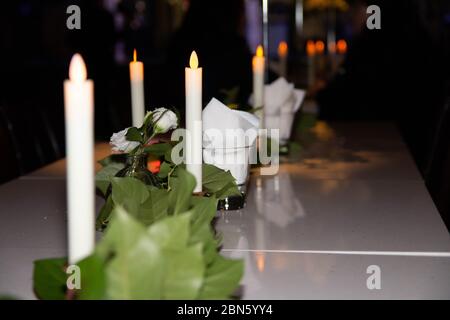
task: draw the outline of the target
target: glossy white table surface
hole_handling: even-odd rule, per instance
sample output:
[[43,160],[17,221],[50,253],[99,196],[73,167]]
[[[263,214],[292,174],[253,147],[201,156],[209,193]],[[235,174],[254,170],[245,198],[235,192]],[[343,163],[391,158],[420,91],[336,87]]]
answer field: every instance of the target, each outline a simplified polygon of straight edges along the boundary
[[[300,159],[292,159],[282,165],[277,176],[252,176],[246,208],[240,211],[220,213],[216,228],[224,235],[223,252],[227,255],[246,258],[243,297],[248,299],[349,298],[450,298],[450,236],[437,211],[411,158],[393,126],[386,124],[351,124],[315,128],[314,140],[305,142],[305,150]],[[24,298],[34,298],[31,289],[32,263],[35,259],[66,255],[65,162],[63,160],[0,187],[0,292]],[[367,289],[365,282],[367,278],[366,268],[373,264],[380,266],[382,273],[382,289],[373,291]],[[97,145],[96,159],[101,159],[110,152],[106,144]]]
[[[224,252],[227,256],[244,259],[246,268],[245,276],[242,282],[243,299],[273,299],[277,300],[308,299],[349,299],[353,300],[364,299],[449,299],[450,295],[450,258],[408,257],[386,256],[291,253],[280,252],[272,253],[262,252],[234,252]],[[378,266],[380,273],[380,289],[368,290],[367,281],[373,271],[367,272],[370,266]]]

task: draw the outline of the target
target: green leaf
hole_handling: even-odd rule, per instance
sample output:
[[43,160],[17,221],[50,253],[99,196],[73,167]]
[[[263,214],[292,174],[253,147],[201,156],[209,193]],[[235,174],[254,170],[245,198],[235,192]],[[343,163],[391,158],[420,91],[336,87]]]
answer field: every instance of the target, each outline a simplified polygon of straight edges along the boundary
[[161,294],[162,269],[164,271],[163,259],[160,254],[160,250],[157,244],[147,235],[144,226],[120,207],[114,211],[112,220],[101,242],[97,247],[96,253],[105,259],[110,256],[114,258],[106,265],[107,293],[107,297],[111,299],[159,299]]
[[217,199],[213,196],[209,197],[192,197],[191,202],[194,207],[190,210],[194,213],[192,219],[194,224],[208,223],[207,224],[211,223],[217,212]]
[[130,215],[121,207],[116,207],[113,212],[111,221],[102,239],[96,248],[96,254],[106,260],[113,252],[119,252],[124,251],[133,246],[146,231],[145,227]]
[[129,128],[126,135],[126,139],[129,141],[133,141],[143,143],[143,138],[141,133],[140,130],[134,127],[130,127],[132,128]]
[[172,176],[170,180],[170,189],[171,189],[169,197],[169,214],[176,215],[185,212],[189,210],[192,194],[195,187],[196,182],[194,176],[182,168],[181,167],[177,167],[175,172]]
[[163,276],[166,269],[164,258],[161,254],[161,248],[149,236],[141,236],[138,242],[125,250],[119,250],[111,262],[107,267],[106,271],[108,283],[107,295],[110,299],[131,300],[154,299],[161,299]]
[[199,243],[203,243],[204,246],[203,251],[205,263],[207,265],[212,262],[217,254],[218,246],[218,242],[214,236],[214,232],[211,226],[211,223],[217,211],[217,200],[213,197],[209,198],[201,197],[193,197],[193,207],[192,209],[193,215],[191,227],[191,236],[189,240],[189,244]]
[[239,284],[240,280],[242,277],[244,269],[243,261],[227,259],[217,254],[216,258],[206,271],[205,280],[198,299],[229,299]]
[[236,195],[241,195],[236,184],[236,181],[229,171],[225,171],[213,165],[207,164],[203,164],[203,190],[209,193],[215,195],[219,199],[223,199],[229,196]]
[[102,230],[108,225],[112,210],[114,209],[114,205],[111,194],[107,199],[105,203],[100,210],[96,220],[96,230],[100,231]]
[[149,196],[149,192],[145,184],[139,180],[131,177],[121,178],[116,178],[111,179],[112,185],[112,197],[113,201],[116,206],[121,206],[130,214],[134,216],[138,215],[140,206],[147,200]]
[[99,300],[105,298],[106,288],[105,270],[104,269],[105,265],[103,260],[100,256],[96,255],[92,255],[80,261],[77,265],[80,269],[81,273],[81,289],[77,291],[77,298],[81,300]]
[[10,295],[6,295],[2,294],[1,296],[0,294],[0,301],[8,301],[19,300],[18,298]]
[[203,283],[203,279],[205,271],[205,267],[202,255],[202,245],[200,243],[185,249],[181,248],[176,251],[168,250],[164,250],[164,255],[167,256],[168,261],[166,275],[164,283],[164,293],[163,298],[174,300],[179,299],[188,300],[195,299],[198,295]]
[[183,214],[181,215],[167,218],[154,224],[148,229],[147,234],[157,243],[164,248],[169,249],[178,249],[187,247],[189,236],[190,228],[191,214]]
[[52,259],[38,260],[34,262],[33,283],[35,293],[38,298],[44,300],[63,300],[65,299],[67,275],[65,271],[65,267],[67,259],[65,258],[58,258],[56,259]]
[[144,148],[144,152],[157,157],[163,157],[167,152],[172,150],[173,146],[169,143],[157,143],[159,144],[154,144],[146,147]]
[[157,187],[150,186],[149,188],[148,186],[149,196],[147,199],[140,207],[136,217],[142,224],[149,225],[167,216],[168,212],[169,204],[169,191],[162,189],[155,188]]
[[164,161],[161,165],[160,168],[160,172],[159,170],[158,176],[163,179],[167,178],[172,170],[173,170],[173,168],[168,162]]
[[125,164],[116,162],[108,165],[100,170],[96,175],[95,179],[96,183],[96,186],[100,191],[105,198],[109,187],[111,183],[111,179],[116,176],[117,173],[125,167]]
[[113,154],[97,162],[104,167],[105,167],[112,164],[119,163],[125,164],[126,162],[127,154]]

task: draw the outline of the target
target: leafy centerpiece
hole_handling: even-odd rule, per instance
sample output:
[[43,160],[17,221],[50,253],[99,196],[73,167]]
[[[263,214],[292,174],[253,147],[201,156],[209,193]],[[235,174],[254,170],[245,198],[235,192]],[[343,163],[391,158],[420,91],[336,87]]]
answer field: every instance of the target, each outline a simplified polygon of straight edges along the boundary
[[[113,177],[130,177],[135,178],[152,187],[156,198],[161,203],[169,200],[163,195],[170,191],[179,179],[179,170],[184,168],[183,164],[176,165],[172,160],[172,150],[179,142],[168,141],[164,142],[160,139],[161,135],[166,134],[169,130],[176,129],[178,125],[178,116],[172,111],[164,108],[160,108],[146,114],[142,128],[131,127],[111,136],[111,143],[113,151],[122,153],[112,155],[100,161],[103,168],[96,176],[96,185],[99,192],[105,199],[105,203],[98,216],[96,226],[98,230],[103,230],[107,224],[112,211],[115,205],[120,205],[113,197],[113,190],[119,186],[113,182]],[[212,165],[203,164],[203,189],[206,196],[213,196],[218,200],[234,195],[240,195],[236,182],[231,173],[220,169]],[[151,173],[147,168],[147,160],[149,156],[161,162],[159,173]],[[153,207],[147,207],[141,208],[141,215],[147,220],[154,216]]]
[[[111,142],[114,150],[123,153],[113,155],[99,162],[105,167],[97,174],[96,183],[99,193],[106,199],[98,217],[97,228],[106,231],[91,255],[77,263],[80,278],[71,275],[73,266],[68,266],[66,258],[48,259],[36,261],[34,271],[34,290],[39,299],[223,299],[232,298],[243,273],[243,262],[222,257],[219,252],[220,241],[212,227],[212,221],[215,217],[218,200],[231,194],[239,194],[236,183],[231,174],[211,165],[203,165],[203,185],[208,197],[193,195],[195,178],[180,165],[174,165],[170,156],[175,143],[169,142],[160,143],[154,138],[177,127],[177,117],[172,111],[161,108],[147,114],[142,128],[129,128],[113,136]],[[151,173],[145,166],[148,155],[162,160],[161,168],[158,173]]]

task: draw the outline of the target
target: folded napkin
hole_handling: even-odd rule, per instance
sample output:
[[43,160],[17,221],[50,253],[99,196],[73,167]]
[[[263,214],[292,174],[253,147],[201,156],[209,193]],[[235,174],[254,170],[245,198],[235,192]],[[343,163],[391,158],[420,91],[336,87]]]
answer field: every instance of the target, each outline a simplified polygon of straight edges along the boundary
[[[215,148],[236,147],[240,148],[252,146],[256,139],[256,135],[249,135],[246,137],[239,135],[231,144],[227,144],[225,140],[230,136],[230,132],[241,129],[245,132],[250,129],[258,130],[259,126],[259,119],[250,113],[231,109],[218,100],[213,98],[205,108],[202,114],[204,136],[203,134],[203,144],[204,148]],[[219,139],[217,136],[217,132],[221,132],[223,139]]]
[[[264,107],[265,117],[265,127],[268,129],[280,129],[280,141],[285,142],[289,139],[295,114],[299,109],[305,97],[306,92],[303,90],[295,89],[294,84],[288,83],[283,77],[277,78],[277,80],[270,84],[265,86],[265,103]],[[251,96],[251,101],[254,99]]]
[[202,117],[203,123],[203,158],[205,163],[212,164],[224,170],[229,170],[239,185],[245,184],[248,174],[250,160],[254,158],[256,150],[255,143],[259,126],[259,119],[255,116],[246,112],[231,109],[216,99],[214,97],[203,111]]
[[[265,86],[265,101],[264,110],[266,115],[275,115],[280,113],[282,109],[288,109],[293,112],[296,112],[300,107],[305,95],[306,91],[296,89],[292,83],[288,83],[285,78],[281,77],[275,81],[270,84]],[[253,100],[253,95],[252,95],[249,101],[251,105]]]

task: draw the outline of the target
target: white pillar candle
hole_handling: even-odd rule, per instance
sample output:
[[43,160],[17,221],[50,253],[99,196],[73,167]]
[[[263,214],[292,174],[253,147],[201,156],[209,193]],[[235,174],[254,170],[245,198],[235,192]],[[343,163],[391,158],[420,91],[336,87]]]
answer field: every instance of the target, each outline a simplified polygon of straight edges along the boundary
[[190,67],[185,69],[186,93],[186,107],[185,111],[186,117],[186,126],[187,134],[185,154],[186,156],[186,165],[187,171],[194,175],[196,179],[196,186],[193,192],[197,193],[202,192],[202,68],[198,68],[198,58],[195,51],[191,53],[190,62]]
[[308,65],[307,70],[307,79],[308,87],[311,87],[310,88],[314,85],[315,81],[315,70],[316,68],[315,63],[315,59],[316,51],[315,44],[312,40],[308,40],[306,48]]
[[[262,108],[264,105],[264,96],[265,74],[265,61],[264,52],[261,45],[256,49],[256,54],[253,58],[252,65],[253,63],[253,106],[256,110],[256,108]],[[255,113],[262,120],[264,114],[262,110]],[[261,121],[261,126],[264,126],[263,121]]]
[[133,61],[129,64],[130,74],[131,93],[132,109],[132,123],[133,127],[142,127],[145,115],[145,109],[144,86],[144,64],[137,60],[136,50],[134,50],[133,57]]
[[87,79],[87,71],[81,55],[75,54],[71,61],[69,69],[69,79],[64,82],[65,123],[66,127],[67,184],[68,218],[68,243],[69,263],[74,264],[93,253],[95,240],[95,229],[94,225],[95,211],[94,162],[94,126],[93,122],[94,108],[93,81]]
[[253,104],[254,108],[259,108],[264,106],[264,85],[265,61],[264,52],[261,45],[256,49],[256,54],[253,58],[253,90],[254,102]]
[[285,41],[281,41],[278,47],[279,64],[280,76],[286,78],[287,78],[287,72],[288,52],[288,46],[286,42]]

